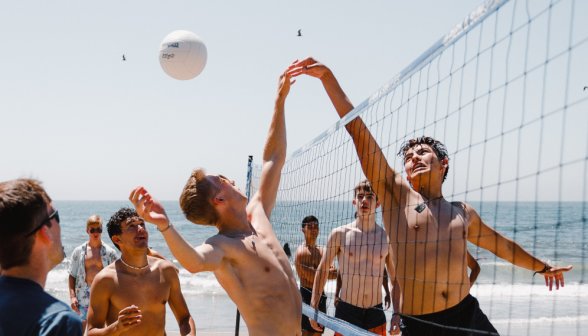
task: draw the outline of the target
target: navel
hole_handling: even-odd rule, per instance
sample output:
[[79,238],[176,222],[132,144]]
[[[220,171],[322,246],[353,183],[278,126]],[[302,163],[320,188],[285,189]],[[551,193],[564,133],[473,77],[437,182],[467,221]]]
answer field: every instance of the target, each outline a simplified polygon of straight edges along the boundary
[[268,272],[270,272],[270,268],[269,267],[265,267],[265,271]]

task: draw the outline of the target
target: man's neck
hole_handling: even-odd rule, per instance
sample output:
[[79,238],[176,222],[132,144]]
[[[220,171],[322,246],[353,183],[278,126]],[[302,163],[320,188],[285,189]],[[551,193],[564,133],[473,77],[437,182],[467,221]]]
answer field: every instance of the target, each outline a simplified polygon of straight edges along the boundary
[[316,238],[305,238],[305,244],[309,247],[316,247]]
[[248,219],[246,211],[243,208],[243,211],[236,212],[228,211],[222,214],[221,215],[221,219],[216,225],[219,231],[219,234],[225,235],[229,235],[244,234],[250,233],[254,230]]
[[33,281],[37,283],[44,288],[46,283],[47,275],[48,271],[46,267],[38,262],[32,263],[28,264],[30,265],[13,267],[7,270],[2,270],[2,276],[7,276],[26,279]]
[[373,230],[376,226],[376,215],[375,213],[365,214],[367,215],[362,215],[358,213],[356,220],[356,225],[360,230],[365,231],[369,231]]
[[148,249],[137,251],[133,251],[127,250],[121,251],[121,258],[124,262],[125,263],[131,266],[139,268],[146,266],[148,262],[147,259]]
[[97,239],[95,240],[91,238],[88,243],[88,247],[89,246],[92,248],[102,247],[102,243],[101,239]]
[[413,190],[417,192],[427,199],[428,200],[437,199],[443,197],[441,185],[437,186],[423,185],[417,186],[419,185],[413,185]]

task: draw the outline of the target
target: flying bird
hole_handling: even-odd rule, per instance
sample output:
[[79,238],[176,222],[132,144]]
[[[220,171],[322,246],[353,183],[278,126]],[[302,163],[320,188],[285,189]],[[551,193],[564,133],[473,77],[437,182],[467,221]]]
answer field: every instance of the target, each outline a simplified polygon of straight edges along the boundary
[[301,32],[301,28],[299,31],[298,29],[298,35],[296,36],[302,36]]
[[126,61],[125,55],[123,53],[122,60],[125,61]]
[[588,86],[585,86],[584,89],[585,91],[588,87]]

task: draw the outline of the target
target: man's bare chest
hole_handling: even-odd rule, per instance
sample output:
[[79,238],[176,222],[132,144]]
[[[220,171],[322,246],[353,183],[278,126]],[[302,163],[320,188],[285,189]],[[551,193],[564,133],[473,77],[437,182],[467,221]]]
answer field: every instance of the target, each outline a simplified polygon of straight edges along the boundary
[[398,220],[389,222],[389,237],[391,242],[401,244],[443,243],[458,240],[465,240],[467,236],[467,221],[463,212],[459,210],[441,211],[436,211],[439,209],[432,209],[426,208],[421,214],[411,208],[405,209],[396,215],[391,214],[390,218]]
[[171,286],[162,273],[155,271],[148,274],[140,276],[117,273],[117,280],[111,298],[114,308],[118,309],[122,309],[131,305],[142,306],[146,309],[156,310],[165,309],[165,305],[169,299]]
[[367,262],[374,263],[384,262],[385,259],[388,254],[388,241],[383,233],[375,234],[369,234],[347,233],[344,244],[340,247],[341,251],[341,259],[349,263],[355,263],[359,264]]
[[100,249],[94,249],[88,248],[84,257],[84,261],[86,269],[87,268],[99,268],[99,269],[103,268],[102,258],[101,257],[100,253]]

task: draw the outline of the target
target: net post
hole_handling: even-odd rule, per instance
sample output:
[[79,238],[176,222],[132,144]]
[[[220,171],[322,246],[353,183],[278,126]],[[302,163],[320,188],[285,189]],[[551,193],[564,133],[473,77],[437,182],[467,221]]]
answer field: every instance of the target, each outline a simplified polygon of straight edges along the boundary
[[[248,158],[247,178],[246,181],[246,193],[247,199],[248,197],[247,203],[249,203],[250,196],[251,190],[251,183],[252,165],[253,157],[251,154]],[[240,313],[238,309],[237,308],[236,321],[235,336],[238,336],[239,334],[240,317]]]

